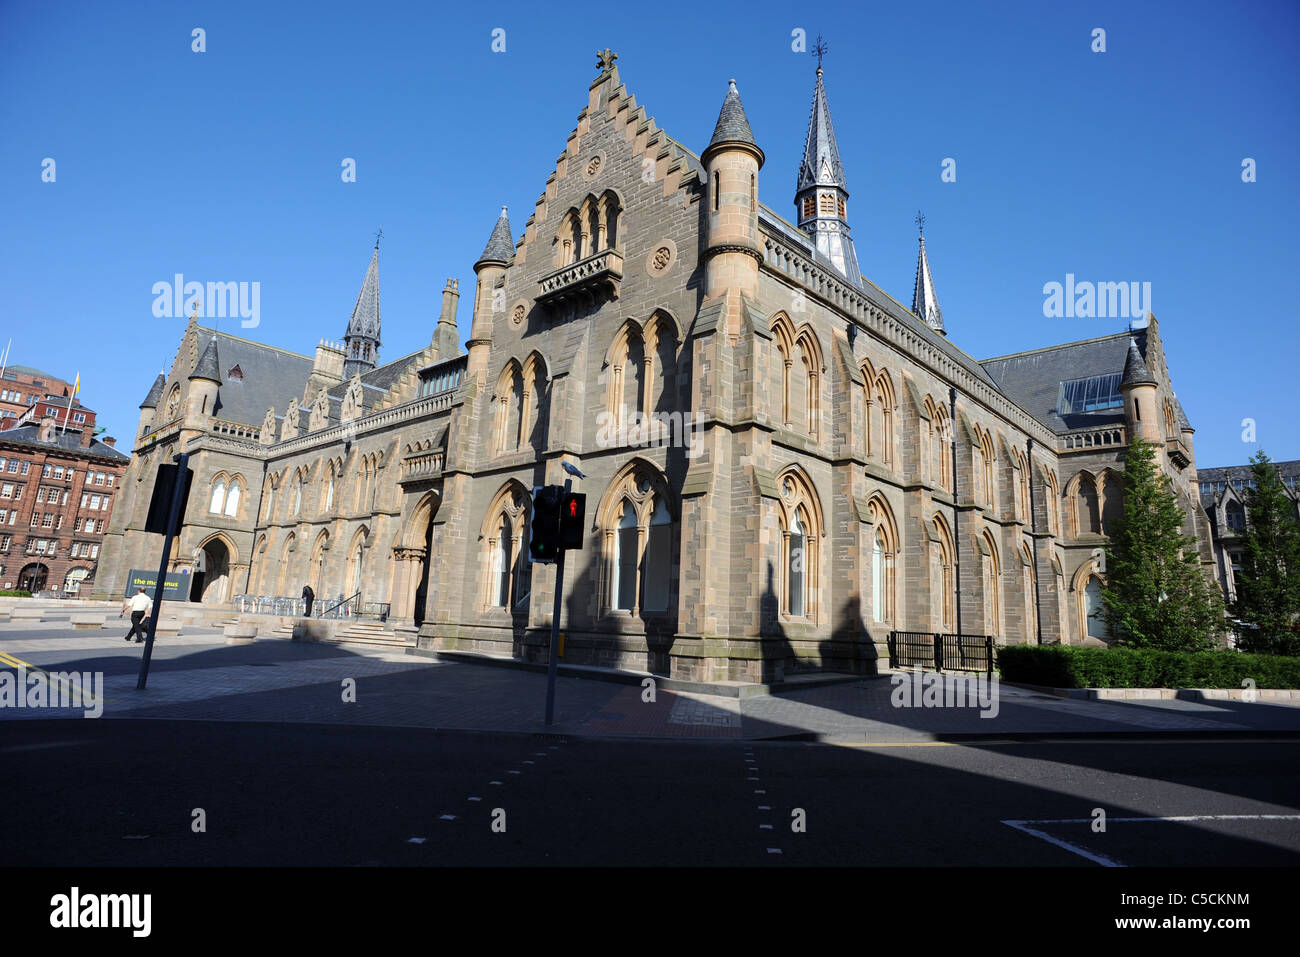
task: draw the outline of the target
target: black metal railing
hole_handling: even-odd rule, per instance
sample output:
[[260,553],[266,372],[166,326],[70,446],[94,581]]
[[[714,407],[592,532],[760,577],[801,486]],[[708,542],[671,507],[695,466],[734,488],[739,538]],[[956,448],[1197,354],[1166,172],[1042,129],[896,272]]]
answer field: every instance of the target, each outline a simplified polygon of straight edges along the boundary
[[984,672],[991,676],[994,664],[994,639],[990,636],[892,631],[887,640],[891,668],[920,667],[941,671]]
[[[348,598],[340,597],[331,603],[326,600],[316,599],[313,604],[312,618],[364,618],[386,621],[391,611],[390,603],[360,601],[358,593]],[[259,614],[289,617],[306,617],[306,603],[304,599],[278,596],[256,596],[241,594],[232,599],[237,611],[242,614]]]

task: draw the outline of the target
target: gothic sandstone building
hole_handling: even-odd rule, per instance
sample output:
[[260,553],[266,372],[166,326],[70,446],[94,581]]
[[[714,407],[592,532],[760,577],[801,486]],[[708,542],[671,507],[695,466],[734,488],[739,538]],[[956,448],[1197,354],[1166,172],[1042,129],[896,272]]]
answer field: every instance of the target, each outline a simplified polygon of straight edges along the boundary
[[417,627],[420,646],[541,658],[549,632],[555,569],[526,561],[531,487],[564,482],[563,461],[580,466],[588,499],[587,541],[567,562],[563,618],[568,662],[630,665],[680,677],[754,679],[802,666],[871,671],[891,629],[995,635],[1000,642],[1096,640],[1104,635],[1089,613],[1096,601],[1105,531],[1122,507],[1121,457],[1132,435],[1156,441],[1212,569],[1205,515],[1198,502],[1191,427],[1175,397],[1154,317],[1143,329],[977,362],[947,338],[922,236],[912,310],[861,276],[849,229],[850,200],[819,67],[792,223],[758,201],[764,158],[732,81],[711,140],[698,156],[662,132],[621,83],[613,55],[605,51],[577,123],[516,243],[504,209],[478,262],[467,353],[459,352],[456,280],[443,291],[441,315],[426,348],[381,365],[377,247],[342,343],[321,342],[312,358],[210,331],[191,320],[173,365],[149,390],[97,586],[117,596],[128,567],[155,567],[159,539],[142,533],[155,467],[185,447],[197,476],[175,565],[204,561],[193,598],[218,603],[239,595],[297,595],[306,581],[320,594],[389,602],[393,619]]

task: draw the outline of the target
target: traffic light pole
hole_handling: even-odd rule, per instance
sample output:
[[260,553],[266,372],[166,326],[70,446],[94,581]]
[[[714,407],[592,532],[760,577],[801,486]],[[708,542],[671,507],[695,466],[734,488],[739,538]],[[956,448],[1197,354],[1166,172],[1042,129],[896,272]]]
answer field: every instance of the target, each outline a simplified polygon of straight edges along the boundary
[[168,520],[158,575],[156,581],[151,616],[136,689],[145,691],[149,672],[154,641],[166,584],[166,577],[173,540],[186,488],[186,476],[189,453],[182,453],[174,457],[174,461],[178,463],[177,476],[173,488]]
[[[555,565],[556,571],[555,592],[551,633],[547,685],[547,694],[545,714],[545,725],[549,727],[553,722],[555,692],[558,669],[558,653],[560,620],[562,605],[565,559],[567,549],[560,547]],[[572,481],[566,478],[564,489],[565,494],[571,492]]]

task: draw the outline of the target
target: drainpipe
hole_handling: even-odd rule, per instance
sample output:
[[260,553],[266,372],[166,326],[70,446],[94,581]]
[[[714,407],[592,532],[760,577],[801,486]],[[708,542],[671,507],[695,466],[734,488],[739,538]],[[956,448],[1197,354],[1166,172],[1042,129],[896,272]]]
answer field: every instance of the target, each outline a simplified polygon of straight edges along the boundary
[[1031,533],[1033,568],[1033,578],[1037,641],[1038,646],[1043,644],[1040,590],[1039,586],[1038,543],[1032,472],[1032,458],[1033,440],[1030,436],[1027,440],[1027,449],[1026,466],[1029,470],[1028,480],[1029,496],[1029,504],[1031,520]]
[[956,393],[955,387],[950,387],[950,453],[952,472],[954,527],[954,592],[955,630],[957,635],[962,635],[960,598],[961,592],[961,572],[959,514],[957,502],[958,491],[956,441],[957,428]]

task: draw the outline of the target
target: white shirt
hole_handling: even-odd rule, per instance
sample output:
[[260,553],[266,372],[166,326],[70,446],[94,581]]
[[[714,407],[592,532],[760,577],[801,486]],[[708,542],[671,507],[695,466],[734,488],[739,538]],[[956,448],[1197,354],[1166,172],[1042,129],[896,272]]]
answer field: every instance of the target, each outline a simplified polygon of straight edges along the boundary
[[129,604],[132,612],[144,612],[149,610],[152,604],[152,599],[149,598],[147,594],[142,593],[138,593],[129,600]]

